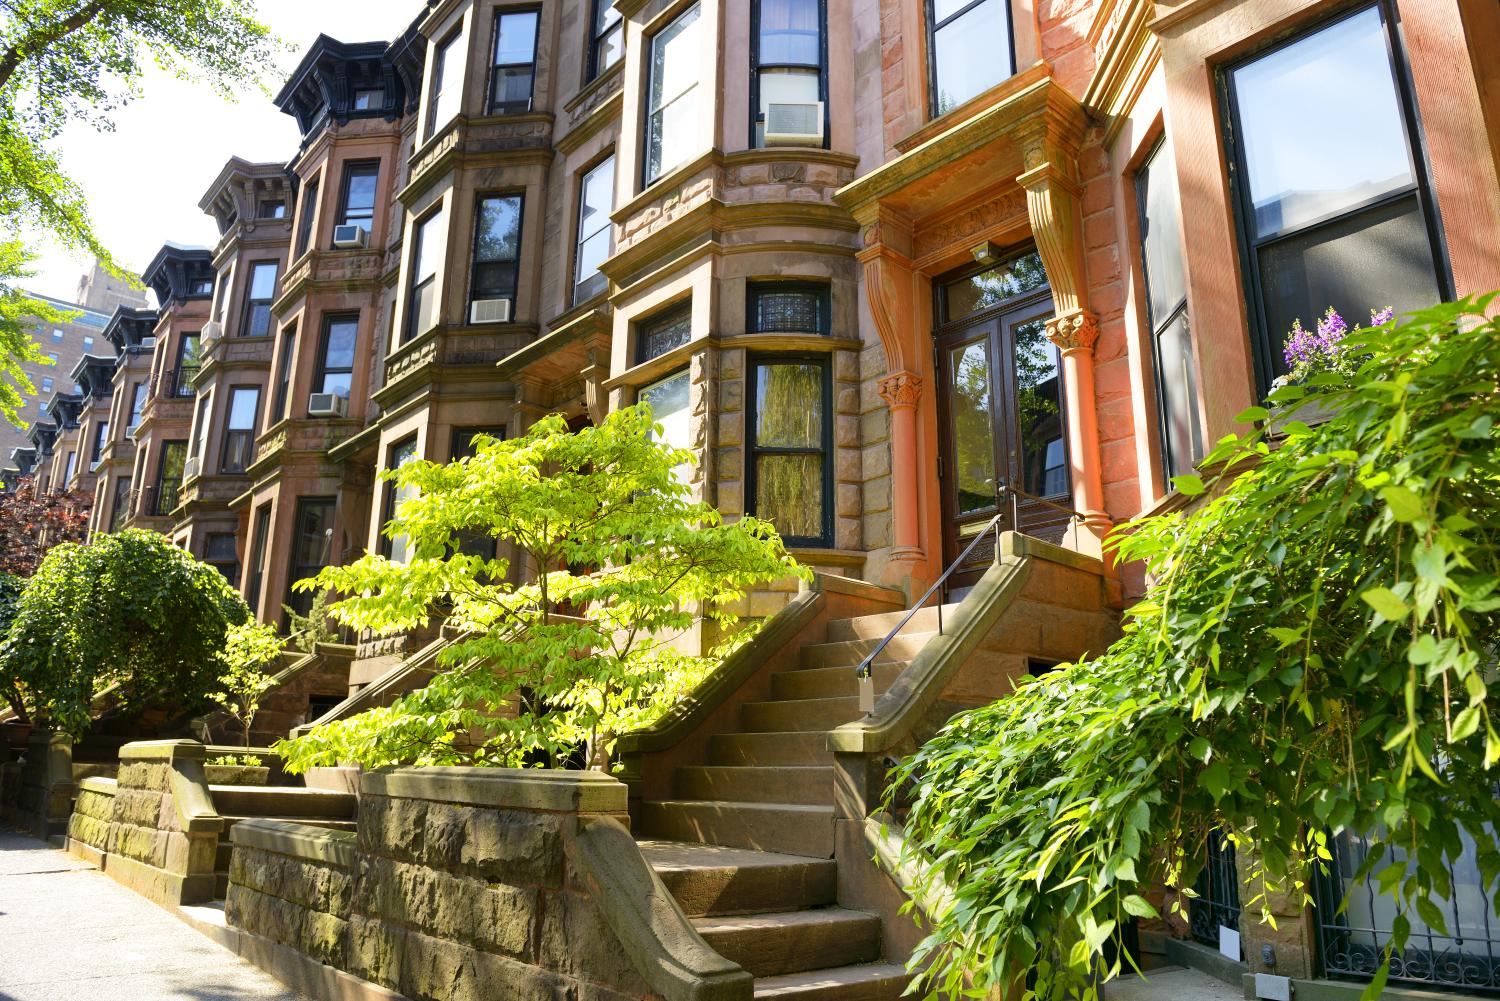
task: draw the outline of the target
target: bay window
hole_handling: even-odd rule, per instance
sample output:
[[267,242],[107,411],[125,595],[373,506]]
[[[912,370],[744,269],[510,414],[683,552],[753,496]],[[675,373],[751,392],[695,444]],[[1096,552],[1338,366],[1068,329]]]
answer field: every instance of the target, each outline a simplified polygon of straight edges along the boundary
[[687,343],[691,339],[692,309],[691,299],[679,305],[670,307],[642,322],[637,330],[637,364],[649,361]]
[[283,330],[277,380],[272,405],[268,417],[268,425],[284,419],[289,416],[290,387],[293,371],[297,333],[297,325],[293,324]]
[[333,550],[333,528],[336,500],[331,497],[301,497],[297,502],[292,543],[292,559],[287,585],[285,604],[300,615],[307,615],[315,596],[307,591],[294,591],[291,586],[301,580],[313,577],[329,563]]
[[831,330],[829,286],[814,283],[796,282],[752,282],[747,285],[747,333],[790,333],[827,335]]
[[701,147],[698,108],[698,84],[703,58],[701,50],[700,7],[694,4],[651,38],[647,111],[644,184],[648,186],[664,174],[688,160]]
[[461,32],[456,32],[438,46],[435,53],[428,116],[424,137],[429,138],[435,134],[439,126],[445,125],[459,113],[461,105],[464,63]]
[[300,258],[308,251],[311,245],[314,223],[318,206],[320,179],[316,176],[304,186],[299,217],[295,251],[295,257]]
[[582,302],[603,291],[608,282],[598,269],[611,252],[612,237],[611,216],[614,199],[614,157],[610,156],[587,172],[581,180],[573,297],[574,304]]
[[[690,420],[690,372],[684,369],[641,388],[637,395],[637,402],[650,405],[653,422],[661,427],[660,440],[673,448],[686,449],[691,445]],[[689,462],[674,467],[673,474],[679,483],[689,483],[694,465]]]
[[1016,66],[1013,29],[1007,0],[927,0],[929,82],[931,111],[935,117],[944,114],[1013,75]]
[[373,229],[379,177],[379,162],[361,162],[346,165],[344,173],[338,225],[357,225],[369,232]]
[[536,10],[499,12],[496,16],[495,43],[487,114],[494,115],[522,114],[531,111],[534,87],[537,33],[539,16]]
[[[380,550],[382,554],[395,563],[407,563],[413,554],[409,536],[404,535],[388,536],[384,534],[383,528],[397,516],[401,504],[417,495],[415,487],[402,487],[392,480],[387,480],[384,484],[382,527]],[[413,436],[390,447],[386,470],[396,470],[417,459],[417,438]]]
[[312,392],[335,395],[348,399],[351,393],[358,333],[359,314],[338,314],[325,318],[321,347]]
[[237,386],[231,388],[226,411],[226,424],[221,453],[221,471],[226,474],[242,474],[253,461],[254,433],[261,389],[254,386]]
[[592,20],[588,78],[592,80],[618,62],[624,54],[624,29],[622,17],[615,8],[613,0],[592,0]]
[[279,265],[273,261],[253,264],[249,282],[244,322],[241,333],[247,337],[267,337],[271,331],[271,305],[274,300],[279,270]]
[[1259,381],[1263,391],[1287,368],[1282,352],[1285,336],[1299,318],[1308,326],[1330,305],[1351,323],[1367,321],[1371,311],[1393,306],[1398,313],[1434,304],[1447,292],[1447,281],[1435,235],[1435,214],[1420,153],[1414,142],[1413,105],[1395,57],[1400,45],[1384,3],[1367,5],[1235,65],[1225,74],[1234,188]]
[[1181,228],[1181,211],[1170,145],[1162,141],[1139,170],[1136,181],[1142,260],[1145,280],[1147,316],[1151,330],[1162,457],[1167,478],[1190,473],[1203,452],[1196,370],[1189,327]]
[[832,539],[831,478],[831,370],[827,358],[752,358],[749,371],[748,416],[747,508],[750,513],[771,522],[789,545],[828,546]]
[[412,284],[409,299],[407,326],[403,343],[409,341],[437,325],[440,318],[441,285],[438,279],[447,233],[446,216],[441,208],[415,225],[412,264]]
[[[481,196],[477,202],[475,233],[470,293],[470,322],[499,322],[502,316],[508,321],[513,321],[518,282],[521,229],[524,200],[520,194]],[[498,305],[502,300],[509,304],[504,307]]]
[[752,147],[765,146],[767,115],[771,105],[796,105],[801,112],[798,130],[811,134],[821,129],[826,143],[825,111],[818,106],[826,100],[826,90],[823,0],[756,0],[753,8],[752,63]]

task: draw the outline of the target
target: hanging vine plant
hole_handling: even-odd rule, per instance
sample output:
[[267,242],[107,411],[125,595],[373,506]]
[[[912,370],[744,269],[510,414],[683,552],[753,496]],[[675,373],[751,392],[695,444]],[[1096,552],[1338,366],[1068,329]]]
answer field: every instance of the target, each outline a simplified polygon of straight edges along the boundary
[[1354,880],[1370,875],[1398,910],[1382,964],[1365,996],[1376,998],[1415,918],[1440,931],[1447,921],[1434,902],[1447,896],[1465,831],[1478,843],[1478,864],[1490,900],[1499,900],[1496,695],[1495,649],[1500,632],[1500,323],[1487,318],[1495,297],[1486,295],[1350,334],[1350,349],[1366,359],[1354,374],[1327,373],[1272,393],[1270,405],[1283,413],[1311,402],[1337,415],[1315,429],[1256,407],[1240,416],[1262,430],[1221,440],[1201,466],[1218,474],[1177,478],[1178,489],[1200,499],[1192,513],[1139,521],[1114,539],[1121,560],[1144,560],[1155,583],[1129,616],[1123,639],[1097,658],[1022,683],[1014,696],[959,716],[894,772],[892,788],[916,789],[905,818],[909,850],[931,863],[926,879],[953,890],[912,961],[929,996],[981,996],[998,987],[1041,998],[1095,997],[1098,969],[1113,977],[1131,968],[1133,956],[1105,947],[1124,921],[1157,916],[1153,890],[1191,887],[1208,831],[1219,827],[1255,849],[1245,920],[1268,920],[1271,893],[1304,894],[1312,868],[1327,860],[1326,834],[1346,829],[1377,842]]

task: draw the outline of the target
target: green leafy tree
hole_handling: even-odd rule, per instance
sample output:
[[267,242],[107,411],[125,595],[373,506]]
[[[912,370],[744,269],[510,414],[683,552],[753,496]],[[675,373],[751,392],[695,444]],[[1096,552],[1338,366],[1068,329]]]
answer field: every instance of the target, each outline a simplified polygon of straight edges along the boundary
[[288,617],[290,642],[294,649],[304,653],[313,653],[319,643],[333,643],[337,638],[337,632],[328,626],[329,607],[334,599],[333,591],[325,589],[316,594],[305,616],[289,605],[283,605],[283,611]]
[[[413,558],[403,565],[373,554],[296,585],[305,591],[332,587],[349,597],[332,607],[339,621],[383,634],[404,633],[441,614],[461,636],[441,657],[449,670],[390,706],[316,728],[304,737],[277,745],[291,770],[355,760],[370,767],[395,763],[516,765],[561,760],[605,767],[616,735],[658,718],[717,661],[681,652],[673,642],[702,615],[729,632],[737,620],[723,608],[759,582],[802,573],[768,523],[748,517],[727,525],[713,508],[693,501],[672,472],[692,454],[660,442],[646,407],[613,412],[601,425],[570,434],[561,416],[546,417],[518,440],[476,439],[476,455],[445,465],[414,461],[386,474],[407,495],[385,533],[405,537]],[[493,543],[523,560],[514,576],[509,558],[494,555]]]
[[249,620],[249,609],[216,569],[200,562],[155,532],[131,530],[100,537],[89,545],[65,544],[50,551],[22,594],[9,634],[0,646],[0,690],[19,693],[28,718],[79,737],[91,727],[94,697],[113,686],[113,704],[124,713],[165,701],[189,705],[206,700],[223,670],[222,654],[229,629]]
[[34,326],[64,323],[76,315],[59,310],[47,302],[33,298],[20,289],[19,283],[35,275],[29,265],[35,260],[19,239],[0,237],[0,417],[17,426],[23,424],[20,412],[29,397],[36,392],[36,387],[22,366],[27,363],[51,364],[33,337]]
[[209,695],[242,729],[244,747],[251,745],[251,727],[263,697],[275,684],[268,671],[278,660],[282,651],[282,640],[274,627],[249,621],[232,627],[228,630],[223,656],[224,673],[219,677],[219,689]]
[[[0,637],[4,637],[9,631],[11,625],[15,618],[21,595],[25,588],[25,582],[22,578],[8,573],[0,572]],[[24,718],[26,714],[24,701],[19,687],[14,680],[6,677],[0,672],[0,685],[4,686],[0,693],[9,705],[12,712],[16,717]]]
[[1452,935],[1441,907],[1467,835],[1477,847],[1489,901],[1500,901],[1500,801],[1494,793],[1500,741],[1494,722],[1496,649],[1500,634],[1500,321],[1488,319],[1494,296],[1419,312],[1407,321],[1349,333],[1349,350],[1364,361],[1352,376],[1330,372],[1272,394],[1272,405],[1290,410],[1312,403],[1336,416],[1314,429],[1255,407],[1241,419],[1262,422],[1261,432],[1222,440],[1203,467],[1226,470],[1212,483],[1179,476],[1178,488],[1202,498],[1194,512],[1138,522],[1118,543],[1122,559],[1145,560],[1156,583],[1130,614],[1124,637],[1102,657],[1022,682],[1014,696],[959,716],[895,772],[893,789],[913,790],[907,825],[909,851],[936,863],[914,892],[931,899],[941,885],[952,890],[913,961],[932,994],[1012,988],[1030,998],[1094,997],[1098,963],[1116,976],[1132,957],[1105,960],[1107,940],[1131,917],[1155,917],[1152,887],[1191,888],[1208,832],[1217,827],[1254,849],[1245,920],[1266,919],[1270,891],[1305,892],[1310,871],[1329,859],[1324,832],[1351,831],[1376,843],[1350,884],[1371,878],[1397,909],[1382,965],[1365,997],[1379,996],[1392,953],[1405,947],[1415,920]]

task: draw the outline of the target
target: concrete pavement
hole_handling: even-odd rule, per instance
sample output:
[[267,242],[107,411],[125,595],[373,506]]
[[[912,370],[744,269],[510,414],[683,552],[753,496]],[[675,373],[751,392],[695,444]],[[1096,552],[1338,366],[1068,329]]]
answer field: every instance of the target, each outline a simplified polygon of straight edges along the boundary
[[124,888],[88,864],[32,838],[0,830],[0,1001],[306,1001],[301,996],[216,944],[163,909]]
[[1208,975],[1197,970],[1175,967],[1169,967],[1150,972],[1144,979],[1133,974],[1128,974],[1106,984],[1104,990],[1105,1001],[1244,1001],[1241,992]]

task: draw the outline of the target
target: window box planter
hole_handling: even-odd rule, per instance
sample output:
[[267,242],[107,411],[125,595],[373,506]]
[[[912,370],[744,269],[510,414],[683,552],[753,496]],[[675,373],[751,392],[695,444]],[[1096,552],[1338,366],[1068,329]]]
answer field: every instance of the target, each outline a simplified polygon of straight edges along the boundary
[[204,768],[206,781],[210,785],[265,786],[269,784],[270,767],[266,766],[220,765],[205,764]]

